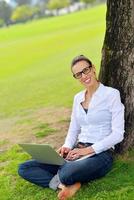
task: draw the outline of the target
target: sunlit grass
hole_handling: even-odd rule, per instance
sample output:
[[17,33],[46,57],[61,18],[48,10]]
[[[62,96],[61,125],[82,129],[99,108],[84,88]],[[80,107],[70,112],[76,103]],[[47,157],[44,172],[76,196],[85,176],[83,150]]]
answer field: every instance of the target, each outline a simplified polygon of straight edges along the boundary
[[[16,124],[16,126],[20,124],[29,126],[33,126],[33,131],[37,137],[43,137],[50,133],[57,130],[51,127],[50,124],[44,123],[37,124],[35,120],[27,118],[28,114],[37,108],[47,106],[58,107],[71,107],[74,94],[81,89],[80,84],[72,78],[70,70],[70,62],[73,57],[78,54],[85,54],[91,58],[99,71],[99,67],[101,56],[101,50],[104,36],[105,26],[105,13],[106,9],[104,5],[102,5],[91,9],[75,13],[69,15],[35,21],[25,24],[13,26],[8,28],[0,29],[0,113],[1,117],[7,117],[13,115],[22,115]],[[114,163],[112,171],[103,178],[82,186],[81,190],[75,196],[74,200],[132,200],[134,195],[133,184],[134,186],[134,175],[133,171],[134,167],[133,151],[129,151],[125,156],[120,156]],[[18,165],[31,157],[17,145],[15,145],[7,151],[0,151],[0,200],[57,200],[57,193],[49,189],[40,188],[25,181],[20,178],[17,173]],[[59,117],[59,124],[70,122],[70,118],[65,119],[63,115]],[[4,139],[0,143],[0,147],[3,145],[8,143],[8,140]]]
[[[134,195],[133,185],[134,183],[134,176],[133,169],[134,163],[133,154],[131,151],[127,156],[121,159],[120,158],[115,161],[113,168],[110,173],[109,173],[104,177],[98,180],[89,183],[82,186],[81,190],[79,191],[73,199],[76,200],[132,200]],[[17,170],[19,163],[23,162],[30,158],[28,154],[24,153],[22,149],[16,145],[8,151],[1,155],[0,159],[1,163],[0,168],[1,171],[0,176],[0,199],[3,200],[13,200],[11,199],[18,200],[56,200],[57,193],[49,189],[44,189],[31,184],[20,178],[17,173]]]
[[0,113],[1,117],[20,114],[28,110],[46,106],[71,106],[74,94],[79,91],[81,87],[76,80],[73,80],[70,70],[70,63],[73,57],[79,54],[84,54],[90,57],[96,65],[98,72],[101,56],[101,50],[103,42],[105,27],[105,13],[106,7],[103,5],[91,9],[64,16],[34,21],[30,23],[18,25],[3,29],[0,29]]

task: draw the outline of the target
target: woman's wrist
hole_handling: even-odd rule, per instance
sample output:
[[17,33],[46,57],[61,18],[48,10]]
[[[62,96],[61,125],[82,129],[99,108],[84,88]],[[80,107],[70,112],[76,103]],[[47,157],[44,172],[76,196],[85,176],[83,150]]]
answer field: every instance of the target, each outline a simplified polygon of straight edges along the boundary
[[94,149],[90,146],[85,148],[87,148],[87,154],[90,154],[95,153]]

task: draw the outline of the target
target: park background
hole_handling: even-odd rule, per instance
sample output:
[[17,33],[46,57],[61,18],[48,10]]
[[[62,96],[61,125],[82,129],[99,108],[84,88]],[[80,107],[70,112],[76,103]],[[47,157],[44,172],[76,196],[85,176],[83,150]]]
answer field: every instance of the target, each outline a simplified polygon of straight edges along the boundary
[[[54,148],[58,148],[63,142],[69,125],[72,103],[74,94],[82,89],[81,85],[77,81],[73,79],[70,69],[70,63],[73,57],[80,54],[90,57],[96,67],[98,74],[99,72],[101,57],[101,50],[103,43],[105,32],[105,25],[106,5],[94,2],[91,4],[82,7],[75,12],[60,14],[60,10],[54,12],[49,16],[45,16],[16,21],[15,23],[4,22],[1,27],[0,32],[0,171],[0,200],[32,200],[49,200],[56,199],[56,193],[48,189],[43,189],[33,185],[21,179],[17,174],[18,164],[30,158],[18,145],[19,142],[26,142],[47,143],[51,144]],[[133,171],[133,151],[117,157],[112,170],[106,177],[83,186],[74,199],[91,199],[96,200],[109,199],[124,200],[128,199],[132,200],[134,195],[133,188],[133,182],[134,178]]]

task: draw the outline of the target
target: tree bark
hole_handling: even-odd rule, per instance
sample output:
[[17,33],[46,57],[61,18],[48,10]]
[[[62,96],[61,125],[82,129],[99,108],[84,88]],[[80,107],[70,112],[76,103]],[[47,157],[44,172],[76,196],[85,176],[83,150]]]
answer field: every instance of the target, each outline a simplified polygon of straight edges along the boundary
[[116,146],[116,151],[120,153],[128,150],[128,149],[133,147],[134,143],[134,0],[107,0],[106,26],[106,30],[102,52],[102,58],[100,71],[99,78],[101,82],[108,86],[111,86],[118,89],[121,94],[121,100],[125,107],[125,138],[122,143]]

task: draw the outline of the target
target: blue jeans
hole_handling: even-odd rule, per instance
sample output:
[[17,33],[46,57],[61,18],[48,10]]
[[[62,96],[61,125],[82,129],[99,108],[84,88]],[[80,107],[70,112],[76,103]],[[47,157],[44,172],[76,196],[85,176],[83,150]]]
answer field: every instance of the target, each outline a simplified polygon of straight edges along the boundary
[[18,171],[19,175],[28,181],[37,185],[44,187],[49,187],[49,183],[56,174],[58,173],[59,177],[61,183],[65,185],[71,185],[77,182],[85,183],[98,178],[105,176],[106,173],[109,172],[112,166],[113,160],[111,152],[109,150],[79,161],[75,161],[67,162],[63,165],[62,166],[45,164],[39,163],[37,161],[33,160],[28,161],[24,163],[20,164]]

